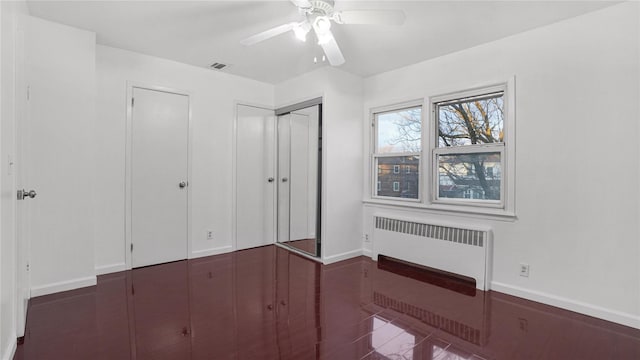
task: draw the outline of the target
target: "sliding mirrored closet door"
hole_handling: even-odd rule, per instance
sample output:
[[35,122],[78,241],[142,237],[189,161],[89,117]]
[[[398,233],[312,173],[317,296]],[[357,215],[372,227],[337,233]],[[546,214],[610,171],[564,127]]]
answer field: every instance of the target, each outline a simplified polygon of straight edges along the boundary
[[320,211],[321,145],[321,105],[315,105],[277,116],[277,135],[278,209],[278,230],[277,234],[278,242],[294,249],[313,256],[320,256]]

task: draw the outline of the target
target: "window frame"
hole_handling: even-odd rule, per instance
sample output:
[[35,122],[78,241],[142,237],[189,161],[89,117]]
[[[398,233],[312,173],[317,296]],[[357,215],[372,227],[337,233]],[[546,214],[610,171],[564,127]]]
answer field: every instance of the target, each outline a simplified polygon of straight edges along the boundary
[[[368,193],[365,193],[365,203],[422,209],[439,213],[457,213],[484,218],[515,218],[515,164],[516,150],[515,75],[504,81],[482,86],[470,87],[465,90],[449,92],[434,96],[426,96],[420,99],[384,106],[370,107],[368,122],[370,128],[369,155],[369,169],[367,181],[370,185]],[[445,101],[462,100],[498,92],[502,92],[504,117],[503,128],[503,139],[502,143],[476,144],[453,147],[449,152],[438,148],[437,104]],[[477,153],[493,153],[500,153],[500,200],[438,198],[438,155]],[[421,106],[421,153],[411,153],[376,154],[378,142],[376,120],[377,115]],[[376,186],[378,179],[376,168],[377,158],[385,156],[419,156],[418,170],[418,199],[412,199],[377,195]],[[492,176],[496,175],[495,167]]]
[[[369,116],[370,132],[370,173],[374,176],[369,176],[370,188],[369,196],[373,199],[386,202],[415,203],[422,203],[425,198],[424,193],[424,176],[422,170],[424,166],[425,134],[425,115],[426,103],[424,99],[420,99],[379,107],[371,108]],[[378,137],[377,128],[378,130],[377,120],[379,115],[383,114],[396,112],[415,108],[420,108],[421,120],[421,152],[377,153]],[[397,157],[400,156],[416,156],[419,158],[417,171],[418,181],[418,198],[409,198],[386,196],[377,195],[377,184],[380,172],[377,169],[377,159],[384,157]],[[400,169],[399,173],[403,172]]]

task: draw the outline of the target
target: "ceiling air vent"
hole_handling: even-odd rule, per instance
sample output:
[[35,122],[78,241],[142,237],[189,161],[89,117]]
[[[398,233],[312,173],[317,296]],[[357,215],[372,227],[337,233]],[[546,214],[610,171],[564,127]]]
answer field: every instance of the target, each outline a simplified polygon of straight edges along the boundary
[[228,66],[229,65],[225,64],[216,62],[210,65],[210,67],[211,69],[220,70]]

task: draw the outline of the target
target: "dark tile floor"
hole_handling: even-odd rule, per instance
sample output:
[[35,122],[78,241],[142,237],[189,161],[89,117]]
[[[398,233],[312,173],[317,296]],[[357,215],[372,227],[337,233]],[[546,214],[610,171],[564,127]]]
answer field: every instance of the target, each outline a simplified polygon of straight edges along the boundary
[[384,270],[366,258],[357,258],[326,267],[274,246],[269,246],[228,254],[143,268],[99,277],[97,286],[31,299],[24,345],[19,346],[15,359],[82,360],[115,359],[333,359],[413,359],[417,360],[500,359],[640,359],[640,331],[589,317],[494,292],[451,290],[422,281],[419,277],[398,275],[387,265]]

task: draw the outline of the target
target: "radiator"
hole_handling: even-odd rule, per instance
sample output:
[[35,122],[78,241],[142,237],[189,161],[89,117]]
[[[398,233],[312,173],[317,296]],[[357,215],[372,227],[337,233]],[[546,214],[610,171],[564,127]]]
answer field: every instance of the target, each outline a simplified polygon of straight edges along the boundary
[[379,215],[374,217],[373,244],[372,252],[374,261],[380,255],[385,255],[429,267],[452,273],[470,277],[476,280],[476,288],[482,290],[489,290],[491,270],[492,233],[489,228],[482,228],[471,226],[440,224],[429,221],[419,221]]

